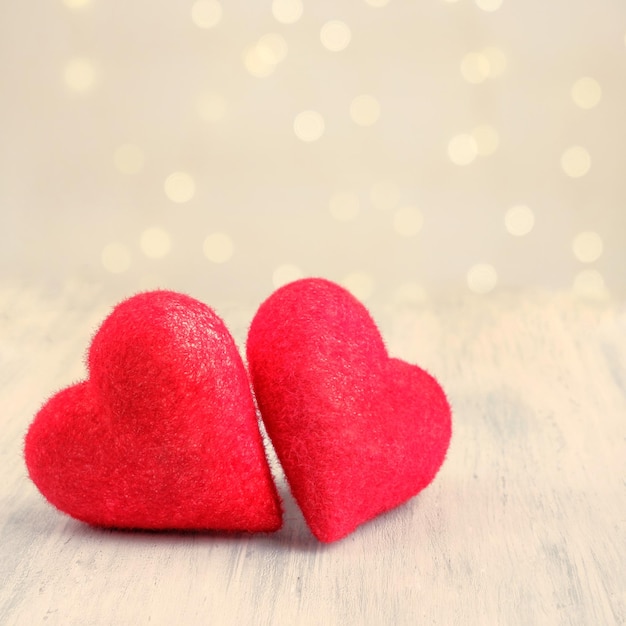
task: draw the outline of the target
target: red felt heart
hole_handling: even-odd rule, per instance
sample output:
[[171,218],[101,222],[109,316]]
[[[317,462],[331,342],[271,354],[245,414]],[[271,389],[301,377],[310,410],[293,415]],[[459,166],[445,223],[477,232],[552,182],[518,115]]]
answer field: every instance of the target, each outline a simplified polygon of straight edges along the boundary
[[187,296],[167,291],[157,291],[137,295],[117,305],[94,337],[88,355],[89,379],[61,391],[46,402],[35,418],[25,439],[25,460],[33,482],[54,506],[80,520],[98,526],[151,529],[212,529],[270,531],[280,528],[282,516],[277,492],[267,464],[247,374],[233,340],[220,318],[207,306]]
[[293,493],[311,530],[320,540],[328,542],[342,538],[362,523],[414,496],[432,481],[444,459],[451,435],[451,411],[443,391],[434,378],[418,367],[389,357],[378,329],[364,306],[343,288],[323,279],[305,279],[283,286],[263,303],[252,322],[247,341],[247,357],[257,401],[266,427]]

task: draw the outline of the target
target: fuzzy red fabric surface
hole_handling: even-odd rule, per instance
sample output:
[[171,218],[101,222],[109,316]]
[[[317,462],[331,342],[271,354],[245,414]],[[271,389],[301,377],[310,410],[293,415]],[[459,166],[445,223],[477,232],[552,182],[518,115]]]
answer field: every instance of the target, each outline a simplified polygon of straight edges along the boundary
[[378,329],[365,307],[345,289],[324,279],[303,279],[280,288],[261,305],[250,327],[247,343],[247,356],[255,394],[265,424],[294,496],[315,536],[323,542],[335,541],[347,535],[362,523],[404,502],[415,495],[432,481],[445,458],[451,435],[451,411],[443,391],[435,379],[417,366],[389,357]]
[[273,531],[281,527],[282,515],[278,495],[266,460],[247,374],[232,337],[222,321],[209,307],[185,295],[167,291],[142,293],[120,303],[103,323],[93,340],[88,353],[89,379],[69,387],[54,395],[37,414],[25,438],[25,459],[32,480],[47,499],[60,510],[89,524],[109,527],[147,529],[203,529]]

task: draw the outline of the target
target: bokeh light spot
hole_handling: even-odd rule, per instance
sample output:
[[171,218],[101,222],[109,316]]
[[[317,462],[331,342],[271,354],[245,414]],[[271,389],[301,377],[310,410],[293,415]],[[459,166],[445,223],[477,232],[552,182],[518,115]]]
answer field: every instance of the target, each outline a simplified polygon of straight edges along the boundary
[[512,235],[520,237],[529,233],[534,228],[535,218],[533,212],[527,205],[517,205],[510,208],[505,214],[504,221],[506,230]]
[[601,299],[605,298],[609,295],[605,283],[604,278],[601,273],[596,270],[588,269],[580,272],[576,275],[573,284],[573,290],[576,295],[583,298],[596,299]]
[[196,101],[196,111],[200,119],[206,122],[213,123],[220,121],[226,115],[227,107],[227,103],[224,97],[218,94],[210,93],[205,93],[198,97]]
[[216,26],[221,20],[223,11],[220,3],[216,0],[196,0],[192,6],[191,13],[192,19],[195,25],[203,29],[209,29]]
[[203,245],[203,252],[205,257],[210,261],[217,264],[221,264],[230,260],[234,253],[234,244],[232,240],[227,234],[220,232],[209,234],[205,239]]
[[467,284],[469,288],[473,293],[484,294],[491,292],[495,288],[498,279],[496,270],[492,265],[484,263],[480,263],[471,267],[467,274]]
[[295,118],[293,126],[294,131],[297,138],[305,142],[314,142],[321,138],[325,130],[325,125],[323,117],[317,111],[307,110],[298,114]]
[[476,5],[482,10],[486,12],[491,12],[495,11],[500,8],[502,4],[502,0],[475,0]]
[[284,24],[291,24],[297,22],[303,14],[303,3],[299,0],[273,0],[272,5],[272,14],[277,21]]
[[451,161],[457,165],[468,165],[474,161],[478,153],[478,147],[475,138],[469,134],[459,134],[451,139],[448,145],[448,155]]
[[261,37],[255,45],[249,47],[244,51],[243,58],[244,64],[249,72],[254,76],[262,78],[271,75],[275,70],[278,64],[285,59],[288,51],[288,47],[287,43],[283,37],[276,33],[270,33]]
[[590,109],[595,107],[600,102],[602,95],[602,89],[597,81],[590,77],[582,77],[573,84],[571,91],[571,95],[573,100],[576,105],[583,109]]
[[505,72],[507,64],[507,58],[502,50],[494,46],[489,46],[483,49],[482,54],[487,60],[489,64],[489,75],[491,79],[499,76]]
[[272,282],[275,288],[279,288],[282,286],[295,281],[303,277],[303,274],[300,268],[292,264],[283,264],[275,268],[272,275]]
[[380,105],[377,99],[373,96],[366,94],[362,94],[353,99],[350,106],[350,116],[354,123],[361,126],[370,126],[376,123],[380,116]]
[[151,227],[142,232],[140,239],[140,248],[145,255],[150,258],[161,258],[167,256],[171,249],[171,241],[169,233],[164,229],[157,227]]
[[96,72],[93,64],[89,59],[83,58],[75,58],[68,61],[64,70],[64,76],[65,82],[69,89],[78,93],[86,93],[94,87],[96,79]]
[[263,61],[269,64],[276,65],[285,59],[288,51],[288,46],[286,41],[280,34],[274,33],[268,33],[260,38],[256,46],[258,55],[262,58]]
[[572,242],[572,249],[575,256],[580,262],[587,263],[591,263],[597,260],[602,255],[604,246],[602,238],[598,233],[591,231],[586,231],[580,233],[575,236]]
[[491,69],[489,60],[485,54],[473,52],[471,53],[467,53],[462,59],[460,68],[463,78],[468,82],[474,84],[479,84],[483,82],[489,77]]
[[63,0],[63,4],[70,9],[81,9],[91,4],[91,0]]
[[320,39],[323,46],[330,51],[336,52],[344,50],[349,44],[351,40],[351,31],[347,24],[338,20],[332,20],[323,25],[320,32]]
[[164,185],[164,190],[167,197],[174,203],[185,203],[191,200],[195,194],[195,182],[191,175],[185,172],[175,172],[166,178]]
[[136,174],[142,170],[144,165],[144,155],[142,150],[134,144],[127,143],[120,146],[114,151],[114,166],[120,173],[128,175]]
[[580,146],[573,146],[565,151],[562,155],[561,160],[561,167],[566,175],[573,178],[578,178],[587,174],[591,166],[591,159],[589,154],[586,149]]

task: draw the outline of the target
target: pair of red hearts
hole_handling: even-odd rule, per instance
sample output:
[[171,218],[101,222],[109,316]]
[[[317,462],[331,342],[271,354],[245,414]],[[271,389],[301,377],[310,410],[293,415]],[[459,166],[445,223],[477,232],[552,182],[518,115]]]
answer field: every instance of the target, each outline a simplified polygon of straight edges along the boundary
[[[190,297],[169,291],[156,291],[137,295],[117,305],[96,333],[88,353],[89,378],[52,396],[37,414],[25,438],[25,459],[31,478],[45,497],[60,510],[91,525],[122,528],[275,531],[282,525],[281,505],[266,458],[247,371],[227,328],[209,307]],[[364,306],[343,288],[323,279],[303,279],[280,288],[263,303],[252,322],[246,346],[249,371],[259,411],[293,493],[313,534],[325,543],[342,538],[364,522],[414,496],[433,479],[445,457],[451,434],[451,415],[447,400],[436,380],[420,368],[388,356],[379,331]]]

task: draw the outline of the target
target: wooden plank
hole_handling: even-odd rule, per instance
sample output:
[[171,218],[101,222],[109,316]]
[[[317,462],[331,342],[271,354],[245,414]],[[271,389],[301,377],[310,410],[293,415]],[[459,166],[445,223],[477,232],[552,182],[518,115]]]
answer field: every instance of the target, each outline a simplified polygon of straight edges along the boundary
[[[369,523],[336,545],[321,545],[310,534],[283,481],[286,526],[276,535],[173,534],[94,530],[54,511],[29,482],[21,456],[22,440],[31,418],[47,396],[84,375],[82,359],[91,335],[112,304],[99,290],[77,285],[56,296],[14,286],[0,287],[0,396],[3,409],[0,450],[4,480],[0,481],[0,624],[42,624],[307,624],[626,624],[626,310],[623,303],[583,303],[564,295],[520,294],[442,300],[402,306],[372,304],[392,354],[423,365],[442,380],[454,409],[454,434],[448,458],[435,482],[417,498]],[[229,309],[225,319],[241,342],[250,309]]]

